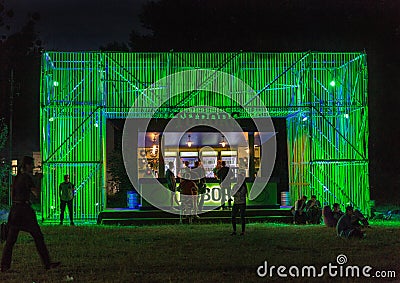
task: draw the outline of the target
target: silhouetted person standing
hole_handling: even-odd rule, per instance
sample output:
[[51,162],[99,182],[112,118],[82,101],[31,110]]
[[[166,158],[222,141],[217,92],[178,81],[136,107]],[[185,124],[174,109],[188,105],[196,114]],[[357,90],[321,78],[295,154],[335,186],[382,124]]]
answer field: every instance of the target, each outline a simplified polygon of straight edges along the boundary
[[205,170],[201,162],[202,161],[195,161],[195,164],[193,172],[195,175],[196,184],[198,188],[198,212],[201,212],[203,209],[205,199],[206,187],[206,175]]
[[171,193],[170,197],[170,201],[171,209],[174,209],[174,200],[178,206],[180,205],[176,194],[176,179],[174,174],[172,170],[174,169],[174,164],[173,162],[169,162],[169,169],[166,170],[165,177],[167,182],[168,188],[169,189]]
[[74,227],[73,216],[73,202],[75,187],[70,181],[70,176],[68,175],[64,175],[64,182],[59,185],[60,207],[61,211],[60,218],[60,225],[64,224],[63,223],[65,209],[67,205],[70,219],[70,225]]
[[339,220],[344,214],[341,210],[340,208],[340,204],[338,203],[334,203],[333,206],[333,210],[332,212],[333,214],[334,221],[335,227],[336,225]]
[[35,187],[31,174],[34,166],[34,161],[32,157],[25,156],[22,162],[22,166],[15,179],[11,190],[12,204],[8,220],[8,234],[1,261],[1,271],[4,272],[10,269],[11,265],[12,253],[13,247],[17,240],[20,231],[25,231],[31,234],[34,240],[37,250],[46,269],[57,268],[60,264],[60,262],[51,262],[50,259],[48,250],[45,244],[43,235],[38,224],[35,211],[31,208],[30,201],[30,195],[31,191],[37,197],[41,190]]
[[245,217],[246,205],[247,191],[247,187],[245,181],[245,173],[241,172],[237,174],[237,184],[233,187],[233,191],[235,192],[233,196],[234,198],[234,202],[232,210],[232,225],[233,231],[230,235],[236,235],[236,217],[238,213],[240,213],[241,223],[241,232],[240,236],[245,234]]
[[232,178],[232,174],[230,174],[230,168],[226,166],[226,162],[222,160],[221,164],[221,168],[217,171],[217,176],[219,180],[220,184],[221,194],[221,207],[224,211],[225,207],[226,195],[228,196],[228,205],[230,209],[231,207],[231,201],[232,203],[231,194],[231,187],[230,189],[231,184],[230,179]]

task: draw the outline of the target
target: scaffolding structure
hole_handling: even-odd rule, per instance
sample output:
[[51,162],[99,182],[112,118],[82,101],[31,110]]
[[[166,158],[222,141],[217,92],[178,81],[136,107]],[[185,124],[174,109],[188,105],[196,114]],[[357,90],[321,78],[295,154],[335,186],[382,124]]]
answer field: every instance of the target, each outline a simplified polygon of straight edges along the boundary
[[[41,147],[44,177],[42,184],[42,220],[56,220],[59,216],[58,186],[66,171],[72,176],[77,189],[74,214],[76,219],[94,219],[105,208],[106,164],[105,139],[106,119],[126,118],[136,99],[155,82],[165,77],[185,70],[204,69],[225,72],[243,81],[254,89],[255,93],[232,93],[232,97],[252,109],[251,118],[266,118],[265,114],[256,104],[256,96],[264,103],[271,117],[286,118],[288,138],[289,189],[292,201],[302,196],[315,194],[322,203],[352,204],[369,215],[368,136],[367,62],[365,53],[326,53],[318,52],[296,53],[181,53],[170,52],[158,53],[72,52],[44,52],[42,58],[41,83]],[[249,114],[234,100],[215,93],[196,91],[175,96],[159,107],[155,117],[171,119],[176,112],[199,105],[208,105],[222,109],[238,118],[249,118]],[[148,99],[142,99],[143,103],[136,108],[134,115],[138,118],[149,118],[157,93],[152,98],[150,93]]]

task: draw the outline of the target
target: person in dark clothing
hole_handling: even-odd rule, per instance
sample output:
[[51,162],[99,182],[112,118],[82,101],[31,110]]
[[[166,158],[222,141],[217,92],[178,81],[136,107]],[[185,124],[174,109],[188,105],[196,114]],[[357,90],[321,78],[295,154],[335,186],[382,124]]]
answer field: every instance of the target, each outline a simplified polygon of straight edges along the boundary
[[365,237],[365,233],[361,230],[361,226],[357,225],[354,221],[355,217],[358,217],[354,215],[354,210],[352,206],[349,206],[346,208],[346,212],[339,220],[336,227],[337,235],[344,238],[361,238]]
[[185,179],[191,179],[188,177],[191,173],[191,169],[189,165],[190,165],[188,161],[184,161],[183,163],[184,167],[180,169],[179,177]]
[[202,212],[205,198],[206,188],[206,175],[205,170],[200,161],[196,161],[194,165],[193,173],[196,173],[195,178],[196,180],[196,184],[198,188],[198,212]]
[[68,209],[70,221],[70,225],[74,227],[73,214],[73,201],[75,189],[75,185],[70,182],[70,177],[67,173],[67,175],[64,175],[64,182],[59,185],[60,207],[61,210],[60,215],[60,225],[63,225],[64,215],[65,209],[67,205]]
[[232,210],[232,225],[233,231],[230,235],[236,235],[236,217],[239,212],[240,212],[241,224],[241,232],[240,236],[245,234],[245,215],[246,207],[247,187],[245,181],[245,174],[241,172],[240,171],[237,175],[237,182],[235,186],[233,188],[233,192],[235,192],[233,196],[234,198],[234,202]]
[[333,211],[328,205],[324,206],[323,211],[323,215],[324,223],[329,227],[336,227],[338,221],[344,214],[340,209],[340,204],[338,203],[334,203],[333,206]]
[[222,162],[221,160],[217,160],[217,164],[216,165],[214,169],[213,167],[213,170],[214,178],[218,178],[218,177],[217,173],[222,166],[221,164]]
[[368,221],[361,212],[360,210],[356,209],[353,214],[352,217],[352,224],[359,228],[363,227],[370,228],[369,222]]
[[189,172],[185,174],[185,178],[181,178],[181,181],[178,189],[180,193],[181,207],[181,212],[189,218],[189,222],[191,221],[192,217],[196,218],[200,218],[197,214],[197,201],[198,189],[196,184],[192,179],[192,174]]
[[306,204],[307,196],[302,196],[302,198],[301,198],[295,202],[294,211],[294,223],[297,224],[306,224],[307,218],[305,210]]
[[225,207],[226,196],[228,196],[228,207],[231,208],[231,201],[232,203],[231,194],[231,183],[230,181],[232,177],[232,172],[229,167],[226,166],[226,162],[222,160],[221,164],[221,168],[217,171],[217,178],[219,179],[221,192],[221,207],[224,211]]
[[321,203],[317,200],[315,195],[312,195],[310,200],[308,201],[306,205],[306,209],[307,219],[309,224],[320,224],[321,220],[322,212],[321,207]]
[[37,250],[46,269],[51,269],[59,266],[61,262],[51,262],[48,250],[45,244],[43,235],[37,221],[36,215],[30,204],[30,196],[31,192],[38,197],[40,190],[35,187],[31,176],[34,165],[34,161],[32,157],[27,156],[23,158],[22,166],[14,181],[11,192],[12,202],[8,220],[8,234],[1,261],[1,273],[9,270],[11,266],[12,252],[14,245],[16,242],[20,231],[25,231],[31,234],[34,240]]
[[331,207],[329,205],[325,205],[327,206],[324,206],[322,212],[323,220],[326,226],[329,227],[336,227],[337,221],[335,221]]
[[176,190],[176,179],[174,174],[172,170],[174,169],[174,164],[173,162],[169,162],[169,169],[167,169],[165,176],[167,183],[169,191],[170,189],[171,194],[170,199],[171,209],[174,209],[174,200],[178,206],[180,205],[177,197]]
[[340,204],[338,203],[334,203],[333,206],[333,210],[332,212],[333,214],[334,221],[335,227],[336,225],[339,220],[344,214],[341,210],[340,208]]

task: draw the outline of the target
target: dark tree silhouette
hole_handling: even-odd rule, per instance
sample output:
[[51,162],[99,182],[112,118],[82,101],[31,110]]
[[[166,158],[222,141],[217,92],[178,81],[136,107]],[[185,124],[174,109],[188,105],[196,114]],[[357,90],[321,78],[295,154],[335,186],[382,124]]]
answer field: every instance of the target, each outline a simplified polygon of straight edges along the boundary
[[[29,136],[34,132],[38,133],[38,111],[32,111],[33,107],[39,108],[40,55],[41,47],[41,42],[35,29],[35,25],[40,19],[39,13],[33,13],[28,15],[25,23],[20,30],[10,33],[11,26],[14,15],[13,11],[7,9],[4,1],[0,1],[0,32],[1,36],[0,45],[0,118],[4,118],[8,125],[10,114],[11,80],[11,70],[13,70],[14,76],[14,110],[19,108],[20,112],[26,117],[14,116],[14,125],[13,138],[24,140],[24,137]],[[20,118],[32,121],[37,121],[37,123],[31,123],[33,127],[28,127],[24,126]],[[32,140],[24,142],[32,143],[36,142]],[[24,127],[24,131],[17,131]],[[32,135],[38,140],[37,135]]]
[[[7,204],[8,196],[8,178],[9,166],[6,161],[5,158],[0,158],[0,209],[2,209],[3,205]],[[7,140],[8,128],[3,119],[0,119],[0,151],[4,148]]]
[[126,43],[114,41],[104,45],[106,46],[101,46],[100,49],[102,51],[119,51],[128,52],[130,51],[129,47]]

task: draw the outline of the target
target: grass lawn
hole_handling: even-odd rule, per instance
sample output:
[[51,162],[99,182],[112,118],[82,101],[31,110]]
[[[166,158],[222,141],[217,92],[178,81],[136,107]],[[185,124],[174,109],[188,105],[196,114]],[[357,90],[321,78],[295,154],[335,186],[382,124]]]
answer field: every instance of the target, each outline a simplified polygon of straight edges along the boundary
[[[360,240],[346,240],[337,238],[334,230],[321,225],[315,226],[297,226],[282,224],[261,223],[249,224],[245,236],[230,236],[231,226],[227,224],[177,225],[135,227],[100,226],[43,226],[42,230],[53,261],[62,261],[62,266],[56,270],[45,271],[41,263],[32,239],[28,234],[21,232],[14,250],[12,268],[7,273],[0,273],[0,282],[166,282],[268,282],[272,281],[313,282],[321,282],[323,278],[300,277],[294,278],[289,275],[284,279],[280,278],[274,269],[272,278],[268,275],[261,279],[257,274],[257,268],[266,261],[271,265],[287,267],[286,274],[291,266],[297,266],[301,273],[302,266],[315,266],[318,274],[322,266],[330,264],[337,266],[357,266],[361,268],[368,265],[373,268],[369,273],[372,277],[376,271],[395,271],[397,277],[391,279],[330,277],[327,268],[325,272],[324,281],[349,282],[400,282],[400,263],[398,259],[400,250],[400,223],[388,222],[372,222],[372,228],[367,230],[367,238]],[[347,264],[339,265],[336,258],[341,254],[347,255]]]

